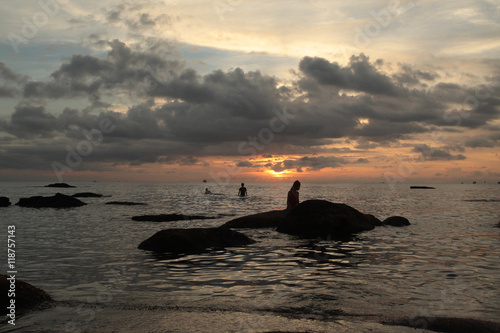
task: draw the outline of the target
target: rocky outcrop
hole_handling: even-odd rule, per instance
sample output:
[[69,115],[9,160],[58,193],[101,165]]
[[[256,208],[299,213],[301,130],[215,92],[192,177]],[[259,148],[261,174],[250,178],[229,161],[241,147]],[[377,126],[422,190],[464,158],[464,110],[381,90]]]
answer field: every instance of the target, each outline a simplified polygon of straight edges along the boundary
[[234,219],[226,223],[221,227],[232,228],[275,228],[282,223],[285,217],[289,211],[285,210],[275,210],[266,212],[245,216]]
[[382,223],[387,226],[396,226],[398,227],[411,225],[408,219],[404,217],[400,216],[393,216],[384,220]]
[[94,193],[90,192],[84,192],[80,193],[77,193],[72,195],[72,197],[78,198],[76,197],[93,198],[99,198],[104,196],[101,194]]
[[0,197],[0,207],[7,207],[11,205],[10,199],[7,197]]
[[74,188],[77,186],[73,186],[66,183],[55,183],[47,185],[45,187],[62,188]]
[[293,208],[285,217],[282,223],[279,224],[277,231],[288,234],[295,235],[305,238],[327,237],[336,238],[343,238],[358,232],[374,229],[375,226],[379,224],[377,219],[372,215],[366,215],[347,205],[329,202],[324,200],[308,200]]
[[49,197],[36,196],[28,198],[22,198],[15,204],[22,207],[39,208],[64,208],[77,207],[82,206],[87,204],[77,199],[70,196],[58,193],[56,195]]
[[171,214],[161,214],[157,215],[148,215],[136,216],[132,217],[132,220],[137,221],[163,222],[167,222],[183,220],[187,220],[210,219],[215,219],[216,217],[199,216],[193,215]]
[[219,249],[229,247],[237,247],[255,243],[255,241],[243,234],[226,228],[194,228],[190,229],[168,229],[160,231],[155,234],[141,243],[137,248],[152,251],[158,253],[165,253],[165,252],[177,254],[182,253],[200,253],[212,249]]
[[110,201],[112,202],[107,202],[104,204],[109,205],[123,205],[128,206],[143,205],[147,205],[146,203],[126,202],[128,201]]
[[[0,315],[7,315],[10,319],[10,309],[8,309],[11,299],[15,299],[15,315],[21,313],[52,301],[51,297],[44,291],[16,278],[14,286],[13,284],[14,280],[10,279],[10,276],[0,274],[0,290],[2,290],[1,299],[2,305],[0,311]],[[10,298],[8,295],[8,291],[13,288],[15,289],[15,297]]]

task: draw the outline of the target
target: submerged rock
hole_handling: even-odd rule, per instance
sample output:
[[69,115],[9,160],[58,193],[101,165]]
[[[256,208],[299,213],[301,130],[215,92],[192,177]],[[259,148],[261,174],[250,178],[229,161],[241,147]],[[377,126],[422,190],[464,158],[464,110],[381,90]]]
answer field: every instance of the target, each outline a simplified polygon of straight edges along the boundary
[[74,188],[77,186],[73,186],[66,183],[54,183],[52,184],[47,185],[44,187],[48,187],[63,188]]
[[87,197],[85,198],[94,197],[104,197],[102,196],[104,195],[95,193],[89,192],[84,192],[80,193],[77,193],[72,195],[72,197]]
[[145,203],[140,203],[121,201],[110,201],[112,202],[107,202],[104,204],[109,205],[124,205],[128,206],[141,205],[148,205]]
[[232,228],[276,228],[282,222],[289,211],[285,210],[274,210],[272,211],[266,212],[245,216],[234,219],[226,223],[221,227]]
[[59,193],[56,194],[56,195],[49,197],[36,196],[28,198],[20,198],[19,202],[15,204],[22,207],[39,208],[64,208],[77,207],[82,206],[87,204],[73,197]]
[[365,214],[347,205],[329,202],[324,200],[309,200],[299,204],[290,211],[279,225],[276,231],[288,234],[295,235],[305,238],[327,237],[336,238],[342,238],[361,231],[372,230],[380,221],[372,215]]
[[163,222],[167,222],[183,220],[187,220],[208,219],[214,219],[217,217],[198,216],[194,215],[172,214],[161,214],[157,215],[148,215],[136,216],[132,217],[132,220],[137,221]]
[[0,290],[2,290],[2,296],[1,294],[2,303],[0,315],[7,315],[9,319],[10,310],[6,308],[9,307],[11,299],[15,299],[15,313],[16,315],[20,313],[49,302],[53,301],[51,297],[44,291],[16,278],[15,281],[15,297],[8,297],[8,292],[11,288],[11,282],[14,280],[8,280],[9,276],[0,274]]
[[434,187],[426,186],[410,186],[410,189],[435,189]]
[[159,253],[169,252],[170,253],[200,253],[210,249],[217,249],[229,247],[236,247],[255,243],[255,241],[243,234],[226,228],[194,228],[192,229],[168,229],[160,231],[144,241],[137,248],[147,250]]
[[11,205],[10,199],[7,197],[0,197],[0,207],[7,207]]
[[402,227],[400,226],[406,226],[410,225],[410,223],[408,219],[404,217],[400,216],[393,216],[384,220],[383,223],[385,225]]

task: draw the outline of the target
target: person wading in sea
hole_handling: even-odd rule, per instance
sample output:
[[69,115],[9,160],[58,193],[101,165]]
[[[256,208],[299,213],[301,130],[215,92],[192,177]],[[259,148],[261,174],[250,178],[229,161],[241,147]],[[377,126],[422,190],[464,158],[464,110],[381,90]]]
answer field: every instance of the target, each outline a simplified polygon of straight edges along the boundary
[[247,196],[247,190],[245,186],[244,188],[244,183],[241,183],[241,187],[240,187],[238,195],[242,197]]
[[291,209],[299,204],[299,194],[298,190],[299,190],[301,185],[299,181],[297,179],[293,184],[293,185],[289,192],[288,191],[287,204],[287,209]]

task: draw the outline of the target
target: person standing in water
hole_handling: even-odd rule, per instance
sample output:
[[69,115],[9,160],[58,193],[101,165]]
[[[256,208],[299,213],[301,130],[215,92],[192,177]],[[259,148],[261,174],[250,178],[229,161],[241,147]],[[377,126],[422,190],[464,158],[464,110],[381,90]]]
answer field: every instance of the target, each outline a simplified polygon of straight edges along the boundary
[[241,187],[240,187],[238,195],[242,197],[247,196],[247,190],[245,186],[244,187],[244,183],[241,183]]
[[289,192],[288,191],[287,204],[287,209],[291,209],[299,204],[299,194],[298,190],[299,190],[301,185],[299,181],[297,179],[293,184],[293,185]]

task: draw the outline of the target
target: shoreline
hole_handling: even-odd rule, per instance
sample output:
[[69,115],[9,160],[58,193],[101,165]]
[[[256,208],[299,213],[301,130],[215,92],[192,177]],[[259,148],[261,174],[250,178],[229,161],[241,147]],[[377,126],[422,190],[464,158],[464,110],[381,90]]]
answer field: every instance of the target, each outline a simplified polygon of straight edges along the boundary
[[[161,330],[169,332],[205,332],[209,333],[240,332],[277,332],[341,332],[384,332],[392,333],[429,332],[462,333],[470,332],[487,333],[500,331],[500,322],[472,318],[434,317],[395,317],[373,314],[350,314],[337,310],[317,314],[266,310],[254,310],[248,311],[224,309],[204,309],[189,307],[149,305],[144,304],[130,305],[105,305],[66,301],[56,301],[53,307],[30,311],[18,317],[15,325],[1,332],[33,332],[37,327],[45,332],[57,333],[77,331],[102,332],[116,331],[139,332],[151,332]],[[122,319],[141,317],[140,320],[127,321]],[[7,321],[3,319],[2,324],[7,326]]]

